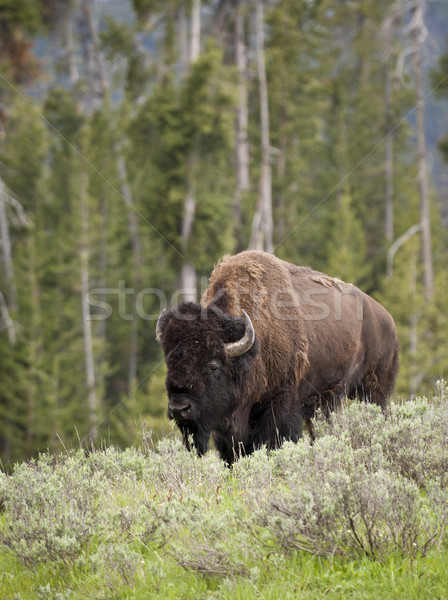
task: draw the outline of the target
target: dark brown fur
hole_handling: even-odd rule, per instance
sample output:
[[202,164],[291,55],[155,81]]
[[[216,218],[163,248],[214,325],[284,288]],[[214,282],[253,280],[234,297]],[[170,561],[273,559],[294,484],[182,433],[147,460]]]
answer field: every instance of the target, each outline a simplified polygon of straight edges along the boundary
[[[170,401],[169,416],[178,408],[189,407],[176,419],[188,447],[190,436],[200,454],[207,449],[209,436],[213,432],[216,445],[223,459],[230,463],[238,456],[264,444],[271,448],[278,447],[284,439],[298,440],[302,433],[302,420],[308,425],[317,407],[322,407],[326,413],[335,408],[343,396],[354,397],[358,394],[363,399],[379,404],[383,409],[393,388],[398,365],[398,343],[393,319],[381,305],[354,286],[303,267],[294,266],[264,252],[249,251],[225,258],[215,267],[201,304],[185,303],[164,316],[162,342],[168,367],[167,388]],[[245,355],[230,359],[226,357],[224,343],[238,340],[244,333],[243,308],[251,318],[256,334],[256,343]]]

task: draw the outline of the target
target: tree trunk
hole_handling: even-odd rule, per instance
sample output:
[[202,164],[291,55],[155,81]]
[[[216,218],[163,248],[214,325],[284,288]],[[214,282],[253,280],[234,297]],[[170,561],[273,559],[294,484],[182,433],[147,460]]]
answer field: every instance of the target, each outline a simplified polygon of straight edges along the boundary
[[187,19],[185,6],[182,2],[178,9],[178,32],[179,56],[181,68],[181,77],[184,78],[188,72],[189,58],[188,48],[187,27]]
[[40,291],[37,278],[36,251],[35,236],[33,231],[27,238],[28,262],[28,281],[30,293],[30,316],[28,350],[28,360],[27,403],[27,428],[26,432],[27,446],[27,453],[31,458],[36,429],[35,417],[36,413],[36,405],[38,405],[39,358],[42,349],[41,328],[41,320]]
[[70,0],[68,4],[67,8],[64,14],[63,27],[62,27],[64,34],[64,43],[67,60],[70,86],[72,89],[79,82],[80,76],[76,53],[74,30],[73,32],[74,25],[73,20],[71,17],[75,4],[74,0]]
[[236,0],[235,29],[235,58],[238,74],[238,80],[239,96],[235,124],[236,129],[235,142],[236,172],[236,188],[234,208],[234,215],[235,229],[239,226],[241,219],[241,207],[242,197],[250,189],[249,156],[248,127],[248,101],[247,78],[247,49],[245,39],[245,35],[244,18],[242,10],[242,0]]
[[268,96],[264,49],[264,15],[263,0],[257,0],[255,13],[257,70],[259,82],[261,138],[261,158],[259,192],[259,197],[253,222],[250,248],[268,251],[273,253],[273,231],[272,198],[271,168],[270,159],[270,134],[269,115]]
[[[197,159],[194,147],[189,153],[188,157],[187,190],[184,203],[184,213],[182,222],[181,239],[182,250],[184,254],[188,252],[188,248],[193,228],[196,208],[195,187],[195,167]],[[197,299],[197,278],[194,265],[191,260],[185,259],[182,267],[180,285],[182,292],[182,296],[185,301],[191,301],[195,302]]]
[[190,53],[189,60],[190,66],[196,62],[199,57],[200,53],[201,22],[200,18],[201,10],[201,0],[193,0],[192,4],[191,23],[190,46]]
[[434,283],[430,215],[430,201],[427,158],[425,127],[425,103],[422,70],[422,60],[421,47],[425,29],[423,17],[423,0],[417,0],[412,9],[411,35],[413,46],[412,60],[415,79],[416,100],[417,153],[418,167],[418,190],[420,201],[420,217],[423,271],[425,294],[425,299],[430,300],[434,293]]
[[90,7],[91,1],[89,0],[83,0],[83,10],[89,33],[91,44],[92,70],[93,79],[92,84],[101,101],[108,90],[108,85],[103,61],[100,50],[100,45],[97,30],[94,23]]
[[108,87],[104,68],[99,46],[99,42],[97,32],[94,24],[90,7],[90,0],[82,0],[82,18],[79,29],[81,40],[81,44],[84,55],[84,74],[87,81],[87,90],[85,96],[86,107],[88,111],[93,111],[100,110]]
[[[87,182],[81,182],[80,197],[81,234],[80,249],[80,268],[82,315],[87,395],[87,403],[89,419],[90,438],[95,441],[98,437],[99,405],[97,391],[97,386],[93,340],[92,324],[88,299],[88,293],[90,289],[89,257],[90,253],[89,226],[89,212],[87,186]],[[84,63],[84,75],[87,82],[85,96],[84,111],[97,110],[101,107],[107,88],[96,32],[92,20],[89,0],[82,0],[81,5],[83,19],[80,25],[79,31]]]
[[8,307],[4,297],[0,291],[0,314],[1,320],[8,333],[8,338],[11,345],[15,344],[16,340],[16,333],[14,323],[9,314]]
[[[107,283],[108,251],[108,238],[107,234],[108,228],[108,199],[104,187],[100,191],[100,215],[101,223],[100,227],[102,232],[100,240],[99,255],[98,266],[99,264],[99,274],[98,281],[100,289],[105,290]],[[107,319],[101,319],[97,325],[97,333],[98,339],[102,341],[102,345],[97,353],[98,377],[102,379],[98,383],[98,389],[102,391],[105,377],[106,349],[107,325]],[[108,300],[105,292],[99,294],[99,300],[105,302]]]
[[[419,340],[418,333],[419,315],[415,307],[413,307],[409,320],[409,350],[412,360],[411,364],[418,369],[419,362],[418,357],[418,352]],[[417,258],[413,257],[410,266],[410,298],[416,298],[417,292]],[[414,373],[410,380],[410,396],[412,397],[416,395],[418,388],[424,377],[423,371],[415,370],[413,368]]]
[[[134,305],[134,309],[136,296],[140,290],[142,279],[141,273],[142,263],[142,252],[140,232],[139,229],[138,216],[132,208],[134,205],[132,191],[128,182],[126,163],[120,149],[118,148],[117,168],[120,181],[122,194],[126,203],[131,208],[128,212],[129,218],[128,224],[132,250],[132,255],[133,271],[132,282]],[[128,392],[131,392],[136,381],[137,377],[138,337],[138,315],[134,313],[131,323],[130,344],[128,371]]]
[[[286,178],[286,174],[287,158],[286,154],[287,150],[287,136],[283,133],[280,138],[279,142],[277,166],[277,176],[279,183],[280,189],[275,199],[275,205],[277,213],[275,228],[277,239],[283,239],[286,233],[285,214],[285,203],[284,190]],[[282,108],[281,127],[283,131],[286,124],[286,111],[284,106]],[[286,101],[285,97],[283,100]]]
[[3,260],[6,281],[8,288],[6,297],[9,310],[17,311],[17,296],[15,283],[14,268],[12,258],[12,249],[9,229],[9,225],[6,208],[7,200],[7,194],[5,186],[2,180],[0,178],[0,231]]
[[93,440],[97,439],[98,435],[97,427],[98,423],[98,404],[96,390],[95,367],[94,361],[93,342],[90,311],[90,307],[88,301],[88,293],[90,289],[89,276],[89,252],[88,229],[89,214],[87,193],[87,189],[81,189],[80,198],[81,226],[80,272],[81,286],[82,316],[86,378],[88,412],[89,414],[89,425],[90,431],[89,435]]
[[[197,160],[197,153],[194,141],[188,154],[187,161],[187,188],[184,203],[183,217],[181,227],[181,241],[184,260],[181,270],[180,279],[180,287],[182,291],[183,299],[187,301],[197,301],[197,276],[193,260],[186,258],[194,223],[196,207],[195,184],[195,175]],[[199,59],[200,52],[201,22],[200,18],[201,14],[201,0],[193,0],[192,6],[190,39],[189,68]]]
[[391,66],[388,62],[385,66],[384,109],[385,107],[385,234],[386,240],[390,243],[394,238],[394,208],[393,204],[394,186],[394,158],[393,154],[394,144],[394,133],[392,115],[392,75]]
[[420,223],[419,223],[412,226],[396,240],[394,242],[390,247],[387,254],[387,278],[392,280],[393,276],[393,261],[396,253],[401,247],[405,243],[409,240],[412,236],[421,231],[421,227]]

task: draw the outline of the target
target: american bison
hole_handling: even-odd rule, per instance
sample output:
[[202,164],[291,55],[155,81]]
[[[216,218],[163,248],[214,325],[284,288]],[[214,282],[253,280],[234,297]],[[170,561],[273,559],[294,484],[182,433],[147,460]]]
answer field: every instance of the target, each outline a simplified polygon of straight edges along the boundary
[[310,419],[319,406],[327,415],[344,396],[360,398],[384,407],[393,388],[398,366],[398,343],[393,319],[381,305],[356,287],[308,268],[290,264],[264,252],[247,251],[223,259],[214,269],[201,303],[184,302],[174,309],[162,311],[157,324],[156,335],[164,350],[167,367],[168,416],[176,422],[189,449],[191,438],[199,454],[206,452],[211,434],[222,459],[231,464],[237,457],[263,445],[275,449],[285,440],[299,440],[304,422],[311,429]]

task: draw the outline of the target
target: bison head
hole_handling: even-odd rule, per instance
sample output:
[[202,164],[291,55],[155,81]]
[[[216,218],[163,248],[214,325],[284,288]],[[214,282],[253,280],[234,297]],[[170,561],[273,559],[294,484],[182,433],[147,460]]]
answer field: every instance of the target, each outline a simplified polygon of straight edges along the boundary
[[237,317],[223,312],[214,305],[206,307],[193,303],[183,303],[175,310],[163,311],[157,323],[156,336],[163,348],[168,369],[166,383],[169,401],[168,408],[168,418],[174,419],[182,432],[185,444],[189,449],[189,439],[191,435],[197,451],[202,455],[207,449],[211,431],[224,432],[229,430],[232,413],[244,393],[245,382],[251,359],[256,353],[255,332],[249,316],[243,311],[244,317]]

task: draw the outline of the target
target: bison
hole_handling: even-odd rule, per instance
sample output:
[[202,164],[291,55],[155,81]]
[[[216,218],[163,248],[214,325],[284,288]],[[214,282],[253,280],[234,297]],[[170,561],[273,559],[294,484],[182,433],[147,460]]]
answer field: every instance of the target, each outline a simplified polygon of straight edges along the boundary
[[156,336],[164,351],[167,368],[168,417],[174,420],[182,433],[185,445],[190,449],[191,440],[200,455],[206,452],[211,434],[222,459],[231,464],[238,457],[264,445],[269,448],[278,448],[284,440],[298,441],[304,424],[311,429],[311,419],[319,406],[327,416],[346,395],[378,404],[384,409],[393,388],[398,366],[398,345],[395,325],[391,316],[380,304],[356,287],[303,266],[296,266],[261,251],[245,251],[233,256],[224,257],[211,274],[209,285],[200,303],[184,302],[174,309],[162,311],[157,324]]

